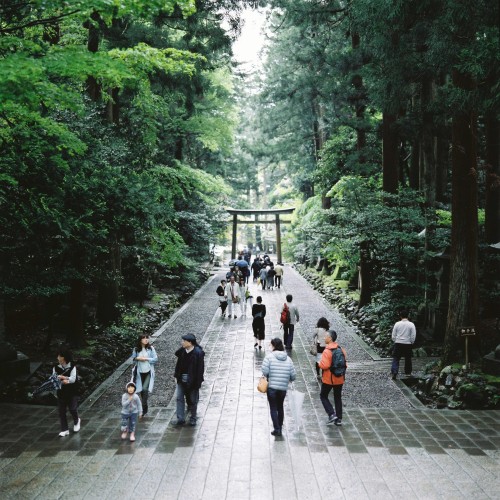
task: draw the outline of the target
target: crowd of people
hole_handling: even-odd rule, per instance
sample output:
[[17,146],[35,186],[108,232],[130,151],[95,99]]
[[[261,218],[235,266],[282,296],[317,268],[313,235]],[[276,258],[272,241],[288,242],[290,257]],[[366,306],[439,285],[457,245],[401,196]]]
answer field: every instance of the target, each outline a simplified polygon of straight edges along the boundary
[[[272,436],[282,436],[284,416],[284,405],[289,383],[296,379],[296,370],[289,353],[293,349],[294,329],[300,318],[299,310],[291,294],[287,294],[280,312],[280,318],[283,328],[283,339],[276,337],[270,341],[268,351],[262,363],[262,376],[268,380],[267,395],[273,428]],[[342,426],[342,393],[347,365],[347,355],[345,349],[338,344],[337,335],[326,318],[320,317],[312,336],[311,354],[315,355],[316,376],[321,383],[319,398],[328,417],[326,425]],[[154,387],[155,379],[155,365],[159,359],[148,334],[140,334],[132,351],[132,374],[121,400],[121,438],[134,442],[137,422],[148,414],[148,398]],[[174,374],[177,383],[176,394],[176,427],[188,423],[192,426],[197,425],[197,411],[200,388],[204,380],[204,351],[193,334],[187,333],[181,336],[181,347],[174,353],[177,358]],[[238,270],[246,266],[234,266],[227,282],[222,280],[216,290],[222,317],[237,318],[237,313],[246,316],[248,305],[252,316],[252,327],[255,340],[254,349],[260,352],[264,347],[267,309],[260,294],[255,303],[244,276],[237,276]],[[74,432],[79,432],[81,423],[78,411],[78,371],[70,350],[61,347],[57,353],[57,363],[49,380],[40,387],[39,393],[49,386],[56,390],[58,399],[58,411],[61,429],[58,436],[63,437],[70,435],[67,417],[67,410],[72,415]],[[415,325],[408,319],[408,311],[402,311],[400,320],[394,325],[392,336],[394,343],[391,376],[394,380],[398,375],[400,358],[405,357],[405,374],[412,374],[411,350],[416,337]],[[262,258],[256,257],[253,263],[260,262],[254,269],[254,283],[266,273],[265,281],[268,288],[282,285],[283,269],[278,273],[267,255]],[[275,273],[269,282],[269,269],[274,269]],[[333,405],[328,399],[333,391]]]

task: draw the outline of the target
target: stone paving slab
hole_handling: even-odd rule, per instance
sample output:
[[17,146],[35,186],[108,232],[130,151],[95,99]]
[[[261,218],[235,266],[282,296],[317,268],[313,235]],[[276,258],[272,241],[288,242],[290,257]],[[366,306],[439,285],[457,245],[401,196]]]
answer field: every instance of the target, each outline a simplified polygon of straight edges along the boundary
[[[199,423],[197,427],[174,428],[170,422],[175,413],[175,400],[151,409],[148,417],[138,424],[137,441],[133,444],[120,440],[119,408],[87,404],[82,406],[82,431],[63,439],[58,438],[57,414],[54,408],[17,405],[0,405],[0,499],[110,498],[185,499],[411,499],[500,498],[500,418],[496,411],[460,412],[428,409],[407,398],[401,386],[388,378],[383,366],[387,361],[375,360],[352,333],[350,326],[315,293],[295,271],[286,267],[284,289],[260,292],[252,285],[254,296],[261,292],[268,310],[266,321],[266,345],[272,336],[280,336],[279,311],[286,292],[293,293],[302,314],[291,355],[298,372],[295,388],[305,393],[302,423],[295,422],[286,401],[284,437],[273,438],[266,397],[255,390],[264,353],[254,350],[250,318],[221,319],[215,311],[201,342],[206,352],[206,379],[201,391]],[[320,315],[330,318],[348,354],[349,367],[346,381],[344,427],[326,427],[326,416],[319,399],[319,387],[314,370],[314,358],[308,354],[309,337]],[[212,291],[213,282],[206,285],[206,290]]]

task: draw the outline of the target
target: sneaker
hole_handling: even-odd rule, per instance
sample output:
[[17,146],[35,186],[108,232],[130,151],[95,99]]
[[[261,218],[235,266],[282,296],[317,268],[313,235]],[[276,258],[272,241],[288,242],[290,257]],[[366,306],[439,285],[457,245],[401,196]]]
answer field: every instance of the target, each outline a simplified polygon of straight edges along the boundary
[[258,345],[258,343],[255,343],[254,346],[255,349]]
[[331,414],[333,415],[330,415],[328,421],[327,420],[327,425],[331,425],[334,424],[337,419],[336,415],[335,414]]
[[191,418],[189,421],[189,425],[192,426],[196,426],[197,422],[198,421],[194,418]]
[[65,430],[67,431],[62,431],[59,433],[59,437],[64,437],[69,435],[70,434],[69,430]]
[[397,376],[397,374],[391,373],[391,378],[392,380],[396,380]]
[[185,420],[178,420],[172,425],[177,426],[183,426],[185,424]]
[[128,435],[127,431],[123,431],[125,432],[122,432],[121,437],[121,439],[126,439],[127,437],[127,433]]
[[263,349],[262,348],[262,346],[259,346],[259,350]]
[[271,433],[271,435],[279,437],[280,436],[282,436],[282,431],[278,430],[273,430]]
[[136,440],[135,436],[135,432],[131,432],[130,437],[131,438],[129,438],[131,442],[134,442]]
[[338,418],[336,418],[334,422],[334,425],[338,426],[342,426],[342,420]]
[[75,433],[80,431],[81,421],[81,420],[79,417],[77,424],[74,425],[74,429],[73,429]]

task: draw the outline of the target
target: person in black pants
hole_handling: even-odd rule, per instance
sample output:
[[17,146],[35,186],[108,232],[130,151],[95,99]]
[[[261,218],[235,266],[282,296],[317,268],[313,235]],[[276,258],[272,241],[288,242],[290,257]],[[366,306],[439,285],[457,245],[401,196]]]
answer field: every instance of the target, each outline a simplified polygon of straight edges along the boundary
[[54,366],[53,373],[57,375],[62,387],[57,390],[58,404],[58,410],[61,428],[60,437],[64,437],[70,435],[67,418],[67,409],[73,418],[74,427],[73,431],[79,433],[81,422],[78,412],[78,382],[77,369],[74,363],[72,352],[65,348],[60,348],[57,353],[58,365]]

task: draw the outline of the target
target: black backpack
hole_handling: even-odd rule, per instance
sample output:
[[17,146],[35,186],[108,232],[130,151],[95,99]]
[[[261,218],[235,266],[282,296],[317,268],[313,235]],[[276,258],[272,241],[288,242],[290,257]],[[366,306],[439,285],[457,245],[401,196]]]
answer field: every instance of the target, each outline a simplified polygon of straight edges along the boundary
[[337,348],[331,350],[332,352],[332,362],[330,368],[330,372],[335,376],[339,377],[345,375],[346,369],[346,362],[344,354],[339,345]]

